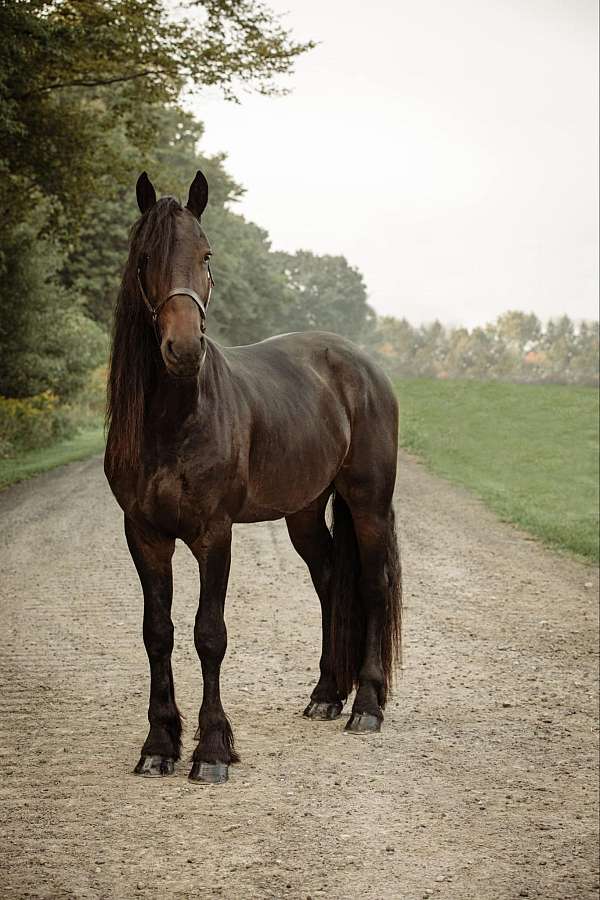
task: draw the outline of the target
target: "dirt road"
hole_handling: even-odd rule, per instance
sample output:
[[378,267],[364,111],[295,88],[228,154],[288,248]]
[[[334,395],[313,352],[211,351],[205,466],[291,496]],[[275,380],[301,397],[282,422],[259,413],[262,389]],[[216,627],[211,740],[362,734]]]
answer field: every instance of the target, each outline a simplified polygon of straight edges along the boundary
[[200,676],[191,633],[198,588],[194,561],[183,546],[175,555],[175,678],[179,705],[187,718],[184,759],[172,779],[146,780],[130,775],[146,732],[147,664],[141,638],[141,591],[123,539],[120,514],[105,484],[99,460],[73,465],[0,495],[0,549],[3,641],[1,659],[0,897],[9,898],[309,898],[578,898],[598,897],[596,709],[597,571],[553,554],[496,519],[471,498],[402,457],[397,499],[406,588],[405,668],[380,735],[364,738],[342,735],[345,718],[332,723],[309,722],[300,715],[317,675],[319,631],[318,602],[281,522],[236,529],[227,613],[230,645],[223,672],[224,703],[233,723],[242,760],[225,786],[192,786],[186,778],[200,693]]

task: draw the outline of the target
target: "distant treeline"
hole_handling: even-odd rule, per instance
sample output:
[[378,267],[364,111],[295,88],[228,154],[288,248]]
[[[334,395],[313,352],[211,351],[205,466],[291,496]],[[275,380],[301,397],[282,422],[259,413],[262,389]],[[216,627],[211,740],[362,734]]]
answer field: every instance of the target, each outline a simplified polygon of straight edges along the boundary
[[577,325],[566,315],[543,324],[535,315],[516,311],[508,311],[486,326],[469,329],[462,327],[445,327],[438,322],[416,327],[405,320],[386,317],[377,320],[371,346],[390,374],[399,377],[467,378],[501,380],[532,383],[552,382],[566,384],[597,385],[599,374],[599,322],[582,322]]
[[[127,233],[138,214],[133,186],[141,170],[147,169],[160,192],[184,197],[197,168],[204,170],[210,184],[210,201],[202,220],[214,250],[213,270],[217,286],[210,312],[209,334],[225,344],[247,344],[279,332],[315,328],[340,332],[373,351],[393,374],[517,378],[592,382],[597,376],[597,326],[574,328],[566,318],[543,329],[531,318],[509,313],[490,329],[446,330],[440,324],[415,329],[402,320],[378,319],[368,303],[363,275],[341,256],[321,256],[302,250],[292,254],[271,251],[268,233],[234,211],[244,189],[226,172],[224,155],[207,157],[200,150],[203,126],[180,106],[181,91],[211,85],[231,97],[244,86],[266,93],[274,91],[273,77],[290,70],[295,59],[313,45],[296,43],[260,0],[190,0],[179,5],[183,14],[173,21],[167,0],[24,0],[0,5],[0,208],[0,456],[45,443],[103,415],[106,364],[114,301],[127,251]],[[185,21],[185,9],[194,13],[194,21]]]

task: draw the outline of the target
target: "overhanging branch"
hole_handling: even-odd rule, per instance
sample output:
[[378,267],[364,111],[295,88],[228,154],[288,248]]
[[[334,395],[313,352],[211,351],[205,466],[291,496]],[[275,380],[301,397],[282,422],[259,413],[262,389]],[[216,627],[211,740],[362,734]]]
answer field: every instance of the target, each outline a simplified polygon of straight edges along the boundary
[[17,98],[22,99],[39,94],[61,89],[73,87],[91,87],[102,86],[134,80],[147,77],[151,75],[165,74],[159,70],[144,70],[144,71],[126,75],[121,75],[106,79],[90,78],[55,83],[38,89],[20,94]]

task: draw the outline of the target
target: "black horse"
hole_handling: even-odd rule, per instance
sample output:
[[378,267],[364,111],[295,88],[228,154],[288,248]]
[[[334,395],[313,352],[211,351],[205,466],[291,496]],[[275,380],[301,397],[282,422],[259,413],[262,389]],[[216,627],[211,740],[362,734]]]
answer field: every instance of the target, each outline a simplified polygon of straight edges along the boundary
[[[172,557],[177,537],[186,543],[198,561],[201,591],[193,635],[203,674],[203,696],[190,779],[202,782],[225,782],[229,764],[237,761],[232,731],[220,699],[220,669],[227,643],[224,609],[229,570],[232,524],[285,518],[292,543],[307,565],[322,607],[322,647],[320,677],[304,714],[313,719],[335,720],[352,688],[358,687],[346,730],[352,733],[378,732],[400,644],[401,618],[401,575],[392,504],[396,470],[398,420],[396,400],[386,376],[356,346],[335,334],[314,332],[281,335],[250,346],[222,348],[205,336],[206,316],[212,285],[209,243],[199,223],[209,197],[207,181],[199,171],[191,186],[186,208],[170,197],[159,199],[145,172],[136,183],[141,216],[132,229],[129,254],[116,307],[109,380],[106,476],[124,514],[126,539],[144,591],[143,637],[150,665],[149,731],[135,772],[144,775],[169,775],[180,755],[181,719],[175,701],[172,671]],[[328,529],[324,510],[332,497],[333,527]]]

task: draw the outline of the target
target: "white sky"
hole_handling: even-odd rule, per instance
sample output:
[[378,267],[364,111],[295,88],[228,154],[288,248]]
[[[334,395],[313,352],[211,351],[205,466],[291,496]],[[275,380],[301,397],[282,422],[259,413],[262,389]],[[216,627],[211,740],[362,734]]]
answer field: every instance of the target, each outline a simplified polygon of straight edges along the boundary
[[280,99],[245,95],[240,106],[225,102],[215,91],[197,96],[187,103],[207,126],[202,151],[228,153],[227,169],[247,190],[238,210],[269,231],[275,249],[309,249],[319,253],[342,254],[363,272],[374,309],[419,323],[437,318],[448,324],[480,324],[512,307],[535,312],[543,319],[564,313],[576,318],[598,318],[598,110],[597,3],[593,0],[393,0],[267,0],[298,39],[312,38],[321,44],[297,62],[295,74],[284,80],[293,93]]

